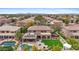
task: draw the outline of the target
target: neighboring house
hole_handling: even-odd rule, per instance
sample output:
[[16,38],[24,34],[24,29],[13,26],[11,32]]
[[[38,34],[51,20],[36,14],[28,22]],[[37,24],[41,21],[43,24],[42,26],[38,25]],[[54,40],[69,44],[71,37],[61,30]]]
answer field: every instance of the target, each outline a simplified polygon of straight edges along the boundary
[[64,33],[65,37],[72,37],[78,39],[79,39],[79,24],[74,24],[72,25],[63,27],[62,32]]
[[69,25],[75,24],[76,22],[76,18],[72,18],[72,16],[69,21]]
[[53,20],[55,19],[52,18],[47,16],[42,16],[49,22]]
[[0,16],[0,25],[7,24],[5,23],[10,23],[12,21],[3,16]]
[[76,21],[78,20],[78,16],[77,16],[73,15],[75,16],[70,17],[69,21],[69,25],[75,24],[79,22]]
[[19,31],[20,27],[15,26],[11,26],[7,24],[6,24],[2,26],[0,26],[0,40],[11,39],[16,39],[16,32]]
[[62,21],[58,20],[54,20],[50,22],[51,27],[54,28],[60,28],[61,29],[64,25],[64,23]]
[[[47,38],[51,38],[51,31],[52,31],[50,27],[46,26],[32,26],[27,29],[29,34],[28,35],[27,37],[27,33],[23,36],[27,38],[23,38],[26,39],[31,39],[29,38],[38,40],[46,38],[47,40]],[[30,38],[33,37],[35,38]],[[32,33],[32,34],[31,35],[31,33]],[[31,37],[28,37],[29,36]]]
[[16,26],[22,27],[25,26],[26,27],[30,25],[29,23],[34,23],[34,17],[30,17],[32,18],[25,19],[20,21],[19,19],[16,23]]

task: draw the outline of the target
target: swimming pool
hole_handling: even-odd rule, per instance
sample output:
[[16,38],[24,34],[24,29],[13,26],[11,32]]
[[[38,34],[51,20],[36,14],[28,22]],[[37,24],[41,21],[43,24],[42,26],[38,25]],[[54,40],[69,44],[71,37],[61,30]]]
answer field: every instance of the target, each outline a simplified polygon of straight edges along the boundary
[[27,50],[32,51],[32,46],[30,46],[26,44],[22,44],[21,47],[23,49]]
[[6,42],[2,42],[1,45],[6,46],[15,46],[16,42],[14,41],[4,41]]

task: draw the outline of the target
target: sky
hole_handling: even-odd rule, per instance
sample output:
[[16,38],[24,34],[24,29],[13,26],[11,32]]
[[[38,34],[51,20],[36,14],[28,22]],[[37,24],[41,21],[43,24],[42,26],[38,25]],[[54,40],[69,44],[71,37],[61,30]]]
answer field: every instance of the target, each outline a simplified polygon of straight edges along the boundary
[[14,14],[25,13],[23,14],[28,13],[32,13],[45,14],[79,14],[79,8],[0,8],[0,14]]

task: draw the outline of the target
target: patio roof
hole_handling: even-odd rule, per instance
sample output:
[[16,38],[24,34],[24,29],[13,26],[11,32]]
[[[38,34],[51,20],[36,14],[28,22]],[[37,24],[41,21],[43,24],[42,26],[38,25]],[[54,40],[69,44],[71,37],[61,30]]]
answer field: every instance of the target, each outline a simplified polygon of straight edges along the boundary
[[15,33],[1,33],[0,36],[15,36]]
[[41,33],[41,35],[51,35],[51,33]]

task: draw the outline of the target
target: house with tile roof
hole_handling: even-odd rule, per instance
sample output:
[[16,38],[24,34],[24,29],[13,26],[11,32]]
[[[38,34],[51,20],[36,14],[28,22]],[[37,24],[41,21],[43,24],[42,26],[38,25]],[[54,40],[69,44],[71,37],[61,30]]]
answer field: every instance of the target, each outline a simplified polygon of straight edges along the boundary
[[16,39],[16,32],[20,30],[20,27],[8,25],[9,24],[5,24],[2,26],[0,26],[0,40],[12,39]]
[[5,18],[7,17],[1,16],[0,17],[0,25],[7,24],[5,23],[10,23],[11,21],[12,20]]
[[34,17],[30,17],[32,18],[25,19],[20,21],[20,20],[16,22],[16,26],[23,27],[23,26],[27,27],[30,22],[34,23]]
[[[34,37],[34,40],[40,40],[41,39],[42,40],[43,38],[46,38],[47,39],[47,38],[51,38],[51,31],[53,30],[49,27],[48,26],[31,26],[31,27],[29,27],[27,30],[28,30],[28,33],[25,34],[25,35],[23,36],[23,39],[28,39],[29,40],[30,39],[30,40],[33,40]],[[30,37],[33,37],[33,38]],[[28,34],[29,33],[29,34]],[[30,38],[31,38],[31,39]]]
[[74,25],[64,26],[62,30],[62,31],[66,37],[72,37],[78,39],[79,39],[79,24],[72,24]]

